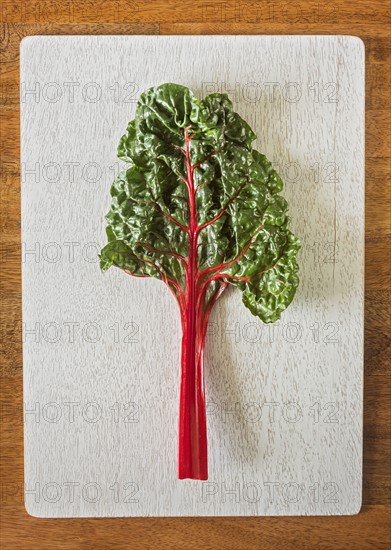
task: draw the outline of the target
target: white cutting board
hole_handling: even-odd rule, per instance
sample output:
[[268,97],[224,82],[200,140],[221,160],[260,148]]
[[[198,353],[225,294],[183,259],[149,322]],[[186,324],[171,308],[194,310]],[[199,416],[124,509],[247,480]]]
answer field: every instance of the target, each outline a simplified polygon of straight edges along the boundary
[[[356,37],[332,36],[33,36],[21,41],[21,101],[24,365],[26,507],[30,515],[47,517],[125,516],[326,515],[358,513],[361,505],[362,473],[363,312],[364,191],[364,46]],[[209,448],[209,477],[208,481],[177,480],[177,433],[181,334],[177,307],[170,292],[159,281],[130,278],[115,268],[101,275],[96,253],[106,241],[104,216],[110,205],[109,188],[119,166],[116,156],[118,142],[134,114],[136,98],[148,87],[170,81],[186,85],[199,97],[214,91],[228,92],[236,109],[259,135],[255,146],[273,161],[286,183],[284,194],[289,201],[292,229],[304,244],[299,256],[301,284],[293,303],[276,326],[265,326],[242,305],[240,294],[233,289],[222,296],[212,315],[205,358]]]

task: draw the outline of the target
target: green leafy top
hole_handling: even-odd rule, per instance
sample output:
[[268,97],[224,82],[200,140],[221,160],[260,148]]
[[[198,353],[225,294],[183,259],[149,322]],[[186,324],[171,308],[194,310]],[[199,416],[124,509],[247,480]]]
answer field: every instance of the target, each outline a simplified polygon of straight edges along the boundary
[[120,173],[111,187],[112,205],[106,217],[108,242],[101,252],[101,268],[105,270],[114,265],[135,276],[149,276],[161,279],[168,285],[178,300],[183,313],[191,279],[202,302],[201,313],[205,313],[228,283],[240,289],[244,305],[264,322],[275,322],[293,298],[298,284],[298,268],[296,256],[301,244],[288,228],[287,202],[280,194],[284,184],[265,156],[251,147],[256,136],[249,126],[233,109],[227,94],[213,93],[199,101],[188,88],[175,84],[165,84],[150,89],[140,96],[135,114],[119,144],[118,157],[129,164],[129,168]]

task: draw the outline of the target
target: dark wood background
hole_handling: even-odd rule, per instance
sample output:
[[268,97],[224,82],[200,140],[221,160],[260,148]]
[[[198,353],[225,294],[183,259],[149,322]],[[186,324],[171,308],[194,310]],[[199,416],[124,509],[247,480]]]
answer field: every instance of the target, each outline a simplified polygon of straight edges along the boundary
[[[390,386],[389,382],[390,342],[390,64],[390,37],[389,4],[381,0],[358,1],[346,0],[329,2],[302,0],[284,2],[239,0],[214,1],[178,0],[102,0],[79,2],[71,0],[34,0],[18,1],[4,0],[1,9],[2,22],[0,99],[1,107],[1,282],[1,471],[1,546],[4,550],[107,549],[143,548],[190,549],[339,549],[390,548]],[[23,36],[41,34],[160,34],[347,34],[362,37],[366,48],[366,255],[364,445],[363,507],[358,515],[350,517],[103,519],[37,519],[26,514],[23,501],[23,423],[21,317],[20,204],[19,75],[19,44]]]

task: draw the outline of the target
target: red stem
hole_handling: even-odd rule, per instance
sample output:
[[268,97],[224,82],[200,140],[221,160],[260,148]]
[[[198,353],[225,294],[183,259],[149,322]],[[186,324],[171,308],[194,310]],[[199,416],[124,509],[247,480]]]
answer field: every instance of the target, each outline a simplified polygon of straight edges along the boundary
[[[183,334],[182,339],[181,372],[179,418],[178,471],[178,479],[208,479],[207,442],[206,411],[203,365],[204,348],[208,321],[213,307],[217,300],[225,289],[228,283],[223,280],[208,303],[205,307],[205,298],[208,285],[219,278],[218,273],[206,281],[202,281],[202,276],[232,264],[244,254],[251,244],[252,239],[241,253],[232,261],[217,267],[199,271],[198,258],[199,234],[202,229],[218,220],[226,211],[231,202],[236,198],[245,184],[242,185],[217,216],[202,225],[197,224],[196,197],[197,189],[194,184],[194,171],[204,160],[192,165],[190,154],[190,144],[191,138],[187,127],[185,133],[185,147],[181,150],[185,157],[187,177],[182,179],[186,184],[188,191],[189,223],[187,230],[189,238],[188,256],[186,260],[186,286],[182,306],[184,313],[182,317]],[[206,159],[218,152],[214,151]]]
[[195,198],[195,192],[193,174],[194,168],[191,164],[190,155],[190,139],[187,127],[185,133],[185,154],[187,174],[186,184],[188,189],[189,211],[189,224],[188,228],[189,240],[189,248],[186,271],[185,311],[183,327],[180,394],[178,462],[178,479],[207,479],[208,475],[207,452],[206,414],[203,368],[203,339],[199,327],[201,320],[197,313],[198,295],[197,280],[198,266],[197,251],[198,239]]

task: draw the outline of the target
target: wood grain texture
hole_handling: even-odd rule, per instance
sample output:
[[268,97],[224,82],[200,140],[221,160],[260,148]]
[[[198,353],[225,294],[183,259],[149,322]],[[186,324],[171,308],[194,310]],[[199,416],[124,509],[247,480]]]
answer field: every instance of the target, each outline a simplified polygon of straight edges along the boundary
[[[22,501],[23,456],[20,261],[20,189],[19,142],[19,41],[24,36],[35,34],[131,33],[126,27],[138,18],[140,25],[131,26],[136,33],[152,32],[142,27],[149,19],[134,12],[134,3],[120,1],[121,24],[111,16],[97,14],[95,5],[84,2],[41,2],[52,14],[44,10],[32,17],[22,7],[34,3],[8,0],[2,4],[1,82],[0,101],[2,113],[6,110],[15,110],[15,117],[4,121],[1,127],[1,137],[11,135],[13,141],[5,154],[1,139],[2,268],[1,314],[2,458],[1,468],[2,498],[2,546],[7,549],[98,548],[206,548],[281,548],[282,540],[285,548],[388,548],[390,540],[389,523],[389,478],[386,466],[390,459],[389,411],[390,407],[389,383],[386,375],[390,368],[389,316],[390,304],[389,285],[378,286],[377,269],[387,271],[390,240],[389,174],[390,158],[372,158],[366,155],[367,258],[373,240],[379,249],[378,264],[367,260],[366,271],[365,363],[364,398],[364,505],[360,515],[349,518],[265,518],[261,520],[248,518],[190,519],[160,519],[38,520],[27,515]],[[364,2],[329,2],[324,5],[321,18],[314,16],[314,2],[297,2],[303,15],[292,21],[279,9],[272,20],[264,21],[253,11],[269,8],[270,2],[242,2],[248,9],[245,21],[203,22],[199,4],[193,2],[179,16],[188,20],[186,26],[178,28],[178,12],[174,16],[166,1],[153,2],[152,24],[155,32],[216,33],[274,33],[278,34],[303,33],[315,34],[324,33],[359,35],[364,41],[366,48],[366,77],[367,125],[374,109],[386,110],[390,107],[389,72],[390,49],[388,7],[380,0]],[[73,15],[62,19],[57,15],[67,4]],[[384,137],[390,131],[385,122],[380,120],[380,132]],[[227,1],[223,3],[234,13],[238,2]],[[4,272],[5,258],[9,268]]]

